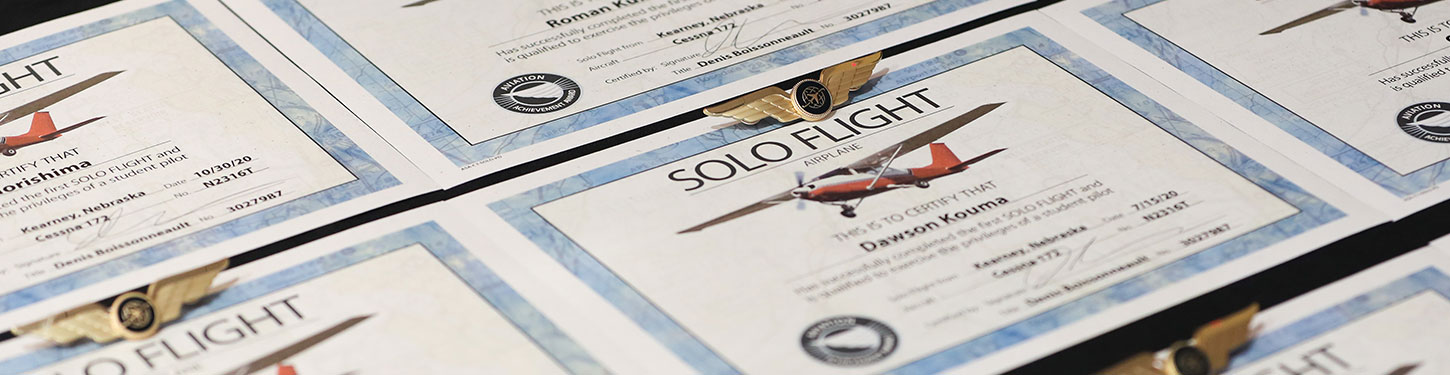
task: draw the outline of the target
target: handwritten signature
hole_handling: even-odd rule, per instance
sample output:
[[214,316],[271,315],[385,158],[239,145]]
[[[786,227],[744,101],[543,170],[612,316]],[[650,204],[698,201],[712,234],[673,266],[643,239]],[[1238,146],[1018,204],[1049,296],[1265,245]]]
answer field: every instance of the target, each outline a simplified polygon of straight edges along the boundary
[[[1115,247],[1105,248],[1098,248],[1094,246],[1100,243],[1096,237],[1088,239],[1085,244],[1075,247],[1062,247],[1054,249],[1064,253],[1064,255],[1048,260],[1049,264],[1033,267],[1024,271],[1024,285],[1033,289],[1043,287],[1054,280],[1065,272],[1083,267],[1096,265],[1112,259],[1117,259],[1116,255],[1126,251],[1140,249],[1140,245],[1164,240],[1184,232],[1184,227],[1171,227],[1127,242]],[[1038,274],[1034,277],[1033,271],[1039,268],[1044,268],[1044,273]]]
[[244,189],[221,197],[197,206],[197,208],[171,215],[165,210],[160,210],[149,215],[139,216],[129,216],[124,206],[115,208],[109,215],[111,220],[95,226],[93,234],[80,231],[70,233],[66,238],[78,249],[88,247],[103,239],[111,238],[123,234],[147,228],[154,228],[172,224],[198,212],[227,204],[234,200],[282,185],[287,180],[279,180]]
[[725,31],[720,39],[712,44],[712,39],[715,39],[714,34],[706,36],[702,41],[705,53],[712,54],[717,52],[728,45],[736,49],[739,49],[758,44],[759,42],[782,28],[790,26],[806,25],[807,24],[793,19],[783,21],[769,28],[763,33],[757,37],[747,38],[748,41],[743,43],[741,41],[745,29],[750,25],[750,21],[746,19],[741,19],[737,27]]

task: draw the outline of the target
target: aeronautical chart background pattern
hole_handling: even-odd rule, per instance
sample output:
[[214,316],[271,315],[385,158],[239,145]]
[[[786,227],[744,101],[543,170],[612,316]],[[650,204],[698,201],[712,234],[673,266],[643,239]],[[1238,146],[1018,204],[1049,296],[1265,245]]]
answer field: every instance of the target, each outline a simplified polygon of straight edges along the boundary
[[260,0],[268,7],[432,145],[460,167],[479,162],[524,147],[539,143],[699,93],[709,89],[750,77],[812,57],[981,3],[988,0],[938,0],[823,36],[649,91],[472,145],[410,95],[304,7],[295,0]]
[[[1345,216],[1345,214],[1217,139],[1033,29],[1025,28],[884,75],[851,99],[857,102],[1011,49],[1027,47],[1232,170],[1298,209],[1299,213],[1056,308],[964,342],[891,371],[897,374],[927,374],[964,364],[1126,302]],[[489,207],[636,322],[700,372],[714,374],[739,372],[643,297],[532,210],[536,206],[644,171],[782,127],[768,120],[756,126],[737,125],[692,138],[491,203]]]
[[0,64],[8,64],[23,58],[103,34],[156,19],[169,17],[177,23],[349,171],[356,179],[189,235],[160,244],[0,296],[0,313],[11,311],[83,287],[105,281],[120,274],[139,269],[325,208],[401,184],[401,182],[273,75],[183,0],[176,0],[92,23],[51,35],[0,51]]
[[1377,184],[1399,197],[1404,198],[1431,188],[1450,178],[1450,161],[1442,161],[1405,175],[1400,174],[1259,93],[1173,43],[1127,17],[1126,13],[1168,0],[1115,0],[1108,3],[1084,10],[1083,14],[1129,40],[1173,66],[1345,166]]
[[[187,321],[288,288],[371,259],[415,245],[421,245],[441,262],[564,367],[574,374],[607,374],[606,370],[575,342],[559,329],[486,266],[471,255],[468,250],[438,224],[429,222],[379,237],[279,271],[253,281],[225,289],[194,309],[188,310],[173,324]],[[35,351],[0,363],[0,368],[25,372],[104,348],[104,344],[87,342],[77,345],[52,347]]]

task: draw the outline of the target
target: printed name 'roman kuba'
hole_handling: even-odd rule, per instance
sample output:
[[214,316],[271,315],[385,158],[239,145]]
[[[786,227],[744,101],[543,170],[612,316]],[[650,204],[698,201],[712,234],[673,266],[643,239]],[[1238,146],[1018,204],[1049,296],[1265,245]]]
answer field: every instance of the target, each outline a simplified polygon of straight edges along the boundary
[[574,22],[581,21],[597,16],[607,14],[615,10],[646,2],[648,0],[613,0],[607,5],[573,14],[567,17],[547,20],[546,23],[550,28],[560,27]]

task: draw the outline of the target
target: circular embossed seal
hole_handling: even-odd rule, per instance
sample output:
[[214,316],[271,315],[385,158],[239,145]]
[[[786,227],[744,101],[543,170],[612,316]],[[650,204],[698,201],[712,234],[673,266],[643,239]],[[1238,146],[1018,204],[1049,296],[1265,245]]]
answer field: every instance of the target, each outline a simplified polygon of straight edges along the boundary
[[159,327],[156,310],[153,304],[145,294],[137,292],[128,292],[117,297],[110,307],[109,313],[111,326],[120,336],[129,340],[143,339],[154,335]]
[[791,92],[792,103],[797,113],[806,121],[820,121],[829,117],[833,110],[833,101],[830,91],[822,82],[811,79],[806,79],[796,83]]
[[539,114],[557,111],[567,107],[578,101],[580,94],[580,88],[576,82],[566,77],[547,73],[533,73],[513,77],[499,84],[493,92],[493,96],[497,104],[507,110],[520,113],[533,114]]
[[1401,130],[1414,137],[1422,140],[1439,143],[1450,143],[1450,103],[1440,102],[1424,102],[1407,107],[1397,114],[1396,121]]
[[1171,368],[1170,374],[1185,375],[1210,375],[1212,371],[1212,366],[1206,353],[1195,347],[1189,346],[1185,346],[1176,349],[1172,352],[1170,360]]
[[878,362],[892,354],[898,346],[898,337],[891,328],[882,323],[867,318],[851,316],[841,316],[823,320],[812,325],[801,336],[801,345],[809,355],[823,362],[838,366],[860,366]]

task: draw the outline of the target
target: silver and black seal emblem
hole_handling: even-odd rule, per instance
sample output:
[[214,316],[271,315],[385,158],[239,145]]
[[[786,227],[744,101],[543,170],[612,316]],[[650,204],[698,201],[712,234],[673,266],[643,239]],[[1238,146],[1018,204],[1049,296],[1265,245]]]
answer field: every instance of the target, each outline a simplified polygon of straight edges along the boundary
[[529,114],[539,114],[553,112],[563,109],[578,101],[580,94],[580,89],[577,83],[570,79],[559,75],[544,73],[532,73],[511,78],[499,84],[493,92],[494,99],[498,105],[510,111]]
[[866,318],[850,316],[842,316],[823,320],[812,325],[802,334],[801,345],[809,355],[823,362],[838,366],[860,366],[879,362],[892,354],[898,346],[898,338],[892,329],[882,323]]
[[1397,114],[1396,121],[1401,130],[1416,138],[1427,141],[1441,143],[1450,143],[1450,103],[1440,102],[1426,102],[1413,105],[1404,109]]

